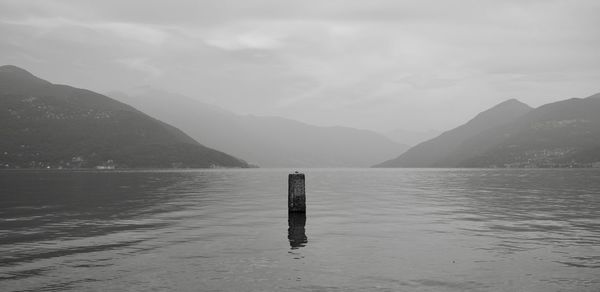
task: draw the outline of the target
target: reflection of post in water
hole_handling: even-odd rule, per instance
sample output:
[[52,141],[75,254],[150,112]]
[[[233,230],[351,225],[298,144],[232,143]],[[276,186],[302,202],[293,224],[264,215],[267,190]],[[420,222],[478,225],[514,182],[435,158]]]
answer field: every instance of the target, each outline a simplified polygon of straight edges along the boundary
[[305,231],[306,217],[306,213],[300,212],[288,212],[288,226],[289,224],[288,233],[288,237],[290,245],[292,249],[296,249],[305,246],[308,241]]

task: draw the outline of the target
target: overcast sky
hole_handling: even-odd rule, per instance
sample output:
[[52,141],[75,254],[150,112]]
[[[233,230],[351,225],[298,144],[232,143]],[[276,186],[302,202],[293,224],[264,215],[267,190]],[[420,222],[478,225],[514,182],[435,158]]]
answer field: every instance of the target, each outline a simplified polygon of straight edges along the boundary
[[54,1],[0,0],[0,64],[13,64],[24,68],[44,79],[102,92],[149,85],[200,99],[239,113],[282,116],[317,125],[341,125],[384,131],[396,128],[415,130],[437,129],[446,130],[464,122],[480,111],[509,98],[517,98],[533,106],[570,97],[583,97],[600,92],[600,1],[481,1],[342,1],[326,0],[152,1],[147,0],[133,1]]

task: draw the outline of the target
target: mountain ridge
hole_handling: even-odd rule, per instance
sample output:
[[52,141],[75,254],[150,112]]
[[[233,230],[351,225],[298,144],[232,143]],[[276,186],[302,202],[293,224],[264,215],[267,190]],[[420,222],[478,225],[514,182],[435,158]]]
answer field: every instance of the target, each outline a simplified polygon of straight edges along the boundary
[[[519,112],[512,116],[502,114],[489,116],[490,111],[502,105],[512,107],[523,107],[520,102],[509,100],[477,115],[467,123],[410,149],[397,158],[378,164],[373,167],[596,167],[600,166],[600,114],[600,93],[584,98],[573,98],[545,104],[537,108]],[[462,130],[470,123],[479,124],[495,117],[494,127],[488,127],[479,132],[473,131],[468,135],[460,135]],[[445,147],[451,149],[437,153],[432,152]],[[448,136],[452,136],[454,144],[448,143]]]
[[509,99],[494,106],[478,114],[466,123],[451,130],[444,132],[438,136],[427,141],[421,143],[411,148],[396,158],[388,160],[374,166],[375,167],[436,167],[441,165],[443,160],[447,160],[451,153],[458,150],[461,144],[467,139],[479,133],[504,123],[504,119],[517,117],[531,110],[531,107],[515,99]]
[[[202,143],[223,150],[236,156],[243,157],[250,162],[265,167],[367,167],[390,156],[399,154],[408,147],[399,144],[380,134],[367,130],[339,126],[325,127],[315,126],[286,118],[269,116],[240,115],[192,98],[182,99],[180,95],[158,90],[150,90],[146,92],[137,91],[133,94],[112,92],[111,96],[181,128]],[[223,132],[215,132],[213,127],[219,127]]]
[[25,70],[13,65],[0,66],[0,138],[0,167],[17,168],[65,168],[80,167],[87,168],[99,166],[136,168],[207,167],[248,167],[246,162],[216,150],[205,147],[178,129],[151,117],[126,104],[89,90],[51,83],[36,76]]
[[496,129],[492,132],[484,134],[482,138],[493,136],[502,135],[506,138],[481,154],[474,156],[459,165],[466,167],[499,166],[507,165],[514,167],[582,167],[600,161],[600,151],[594,149],[600,147],[600,116],[596,113],[600,112],[600,93],[584,98],[572,98],[543,105],[505,127]]

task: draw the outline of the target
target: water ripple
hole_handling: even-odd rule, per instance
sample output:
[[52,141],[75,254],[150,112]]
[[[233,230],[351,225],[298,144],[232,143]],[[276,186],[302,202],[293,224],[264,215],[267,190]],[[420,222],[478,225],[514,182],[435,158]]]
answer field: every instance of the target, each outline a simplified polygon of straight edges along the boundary
[[408,170],[323,169],[307,170],[308,213],[304,216],[290,216],[286,211],[287,170],[270,170],[145,171],[115,172],[0,172],[0,183],[11,191],[0,196],[0,283],[3,291],[75,291],[88,290],[111,291],[134,290],[225,291],[403,291],[600,291],[600,170]]

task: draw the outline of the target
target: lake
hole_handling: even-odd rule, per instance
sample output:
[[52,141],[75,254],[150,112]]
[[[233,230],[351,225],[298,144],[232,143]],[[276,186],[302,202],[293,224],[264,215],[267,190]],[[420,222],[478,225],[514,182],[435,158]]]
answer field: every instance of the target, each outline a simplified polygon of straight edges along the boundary
[[287,176],[291,169],[248,169],[243,170],[131,171],[0,171],[0,290],[5,291],[584,291],[600,291],[600,169],[306,169],[307,214],[288,217],[287,209]]

